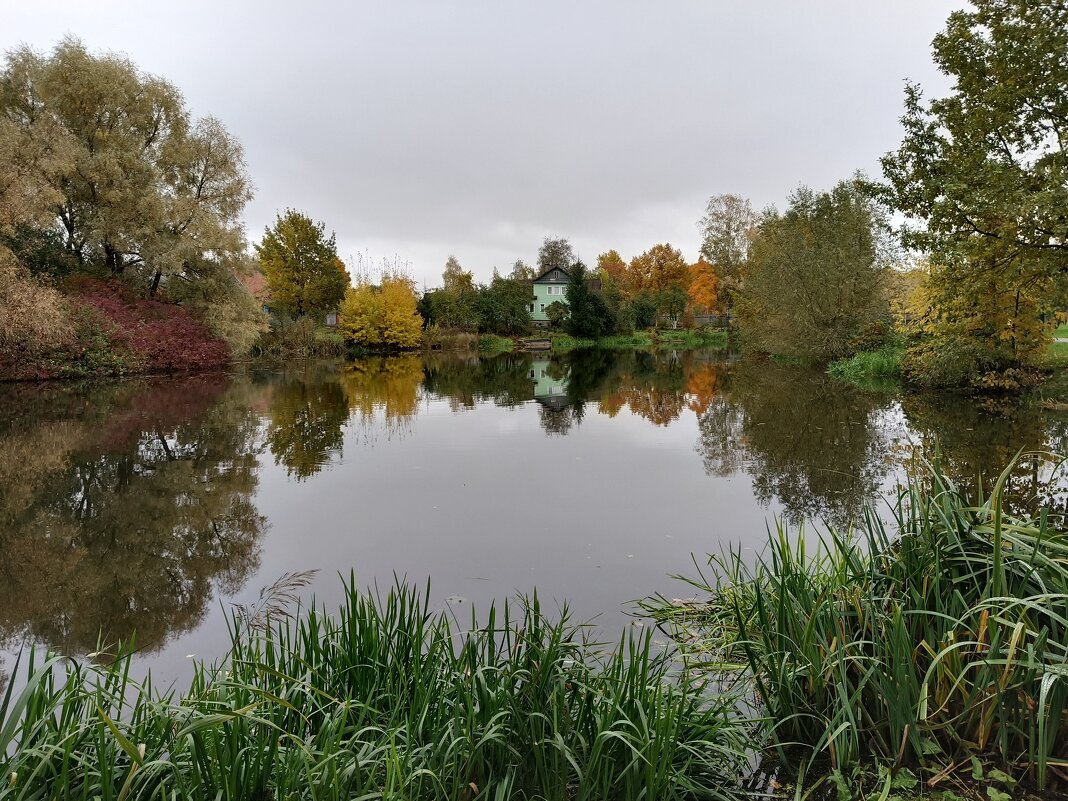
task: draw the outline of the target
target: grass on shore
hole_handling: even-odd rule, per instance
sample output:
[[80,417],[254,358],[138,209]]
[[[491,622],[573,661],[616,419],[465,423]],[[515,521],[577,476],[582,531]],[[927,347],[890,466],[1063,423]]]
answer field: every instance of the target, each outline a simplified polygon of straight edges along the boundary
[[727,348],[729,336],[726,330],[714,329],[682,329],[672,330],[668,329],[659,332],[657,344],[661,347],[678,349],[697,348]]
[[1056,368],[1062,368],[1068,366],[1068,342],[1050,342],[1047,354],[1047,361],[1049,367]]
[[648,633],[625,636],[610,653],[589,644],[564,612],[553,621],[543,615],[537,599],[489,611],[485,624],[466,630],[445,613],[430,611],[426,593],[401,585],[383,596],[360,593],[350,578],[343,607],[332,617],[319,609],[260,629],[234,615],[231,654],[218,668],[200,664],[185,696],[159,694],[130,680],[128,657],[105,667],[31,655],[0,704],[0,799],[198,799],[256,801],[263,799],[544,799],[548,801],[616,799],[737,799],[748,733],[729,697],[704,693],[700,685],[678,679]]
[[665,348],[670,349],[725,348],[728,343],[728,335],[726,331],[705,329],[679,329],[677,330],[641,331],[628,335],[614,335],[593,339],[574,338],[569,335],[560,333],[551,335],[553,351],[564,352],[580,348],[631,349]]
[[478,352],[482,355],[491,355],[514,352],[515,347],[515,341],[509,337],[505,337],[492,334],[484,334],[478,337],[477,346]]
[[773,742],[802,745],[831,760],[833,779],[855,783],[855,770],[874,759],[894,771],[910,768],[945,787],[962,777],[997,777],[1006,789],[1024,778],[1043,788],[1065,769],[1068,738],[1068,537],[1044,512],[1036,518],[1012,518],[1003,509],[1002,496],[1010,465],[988,498],[969,499],[938,472],[900,492],[890,532],[873,511],[865,515],[859,538],[847,531],[790,532],[780,525],[770,535],[766,551],[755,560],[739,551],[711,559],[711,576],[691,580],[708,599],[685,604],[655,598],[646,606],[676,633],[694,659],[739,666],[769,718]]
[[864,387],[875,386],[881,387],[902,380],[902,363],[904,356],[904,348],[896,344],[888,344],[874,351],[861,351],[850,358],[834,361],[828,367],[828,372],[839,378]]

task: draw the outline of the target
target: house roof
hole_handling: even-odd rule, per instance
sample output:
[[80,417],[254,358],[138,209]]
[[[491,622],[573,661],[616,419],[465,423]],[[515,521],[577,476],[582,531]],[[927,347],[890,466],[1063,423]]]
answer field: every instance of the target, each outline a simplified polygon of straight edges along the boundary
[[[592,291],[598,293],[602,292],[602,280],[598,277],[587,277],[584,284]],[[566,269],[559,267],[550,267],[544,271],[531,281],[531,283],[536,283],[540,281],[549,273],[554,270],[558,270],[566,276],[569,282],[571,278],[570,274]],[[561,282],[552,282],[556,284]]]
[[261,302],[266,302],[270,300],[270,293],[267,287],[266,276],[258,270],[252,270],[238,274],[238,278],[254,298]]
[[533,279],[534,282],[538,282],[551,272],[555,270],[558,270],[566,276],[570,281],[570,274],[568,270],[561,267],[549,267],[542,272]]

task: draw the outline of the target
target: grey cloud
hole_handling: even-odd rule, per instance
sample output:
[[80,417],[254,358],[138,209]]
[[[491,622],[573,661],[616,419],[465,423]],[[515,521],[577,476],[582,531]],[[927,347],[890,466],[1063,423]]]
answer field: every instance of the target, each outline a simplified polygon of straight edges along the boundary
[[7,5],[0,13],[0,47],[26,43],[45,51],[67,32],[79,36],[93,49],[124,51],[145,70],[164,75],[182,88],[195,113],[217,115],[244,143],[257,194],[247,213],[249,235],[256,239],[277,210],[293,205],[324,221],[337,232],[342,255],[363,250],[410,259],[417,279],[434,283],[449,252],[484,279],[519,256],[531,261],[544,234],[569,236],[587,261],[612,246],[627,256],[668,239],[694,258],[697,246],[696,221],[709,194],[730,191],[750,196],[756,206],[780,202],[799,181],[823,187],[859,168],[875,172],[878,156],[898,142],[903,79],[910,76],[937,91],[945,85],[931,63],[929,43],[956,3],[939,0],[772,2],[317,2],[84,3],[43,1]]

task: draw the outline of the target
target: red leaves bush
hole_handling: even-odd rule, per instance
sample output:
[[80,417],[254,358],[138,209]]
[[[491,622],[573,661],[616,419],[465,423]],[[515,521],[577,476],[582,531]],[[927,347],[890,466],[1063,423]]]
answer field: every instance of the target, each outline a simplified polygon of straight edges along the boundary
[[72,285],[72,301],[87,309],[90,325],[95,322],[114,355],[125,357],[130,372],[162,373],[201,370],[227,364],[231,355],[226,342],[212,334],[205,324],[198,320],[187,310],[174,304],[137,297],[116,282],[79,278]]
[[0,349],[0,379],[35,380],[50,378],[185,372],[216,368],[228,364],[231,356],[230,347],[189,310],[173,303],[142,298],[118,282],[79,277],[68,283],[62,290],[61,311],[72,334],[58,341],[46,342],[47,337],[37,335],[23,343]]

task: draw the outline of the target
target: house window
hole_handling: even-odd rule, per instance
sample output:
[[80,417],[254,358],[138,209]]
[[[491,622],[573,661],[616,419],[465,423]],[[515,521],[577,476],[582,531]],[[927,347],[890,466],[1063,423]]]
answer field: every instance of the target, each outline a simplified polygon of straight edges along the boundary
[[535,370],[531,370],[530,373],[530,378],[532,379],[536,379]]
[[540,309],[543,313],[545,310],[545,304],[540,304]]

